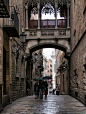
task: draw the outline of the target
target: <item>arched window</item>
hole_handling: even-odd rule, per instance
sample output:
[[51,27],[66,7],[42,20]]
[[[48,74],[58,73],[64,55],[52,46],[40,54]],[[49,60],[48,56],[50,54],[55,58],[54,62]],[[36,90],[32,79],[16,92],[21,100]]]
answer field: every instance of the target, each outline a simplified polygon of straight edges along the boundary
[[30,20],[38,20],[38,10],[35,6],[31,11],[31,16]]

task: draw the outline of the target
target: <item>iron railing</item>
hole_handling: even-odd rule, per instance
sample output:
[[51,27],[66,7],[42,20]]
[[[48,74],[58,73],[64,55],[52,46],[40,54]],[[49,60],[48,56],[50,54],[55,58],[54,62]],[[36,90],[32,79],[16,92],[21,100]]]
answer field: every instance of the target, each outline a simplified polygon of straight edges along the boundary
[[[57,21],[53,20],[41,20],[40,23],[40,28],[55,28],[55,22]],[[58,19],[57,22],[57,27],[60,28],[67,28],[67,19]],[[29,20],[28,28],[33,29],[38,27],[38,20]]]
[[41,28],[55,28],[55,20],[41,20],[40,24],[41,26]]
[[31,28],[37,28],[38,26],[38,20],[29,20],[29,22],[28,27]]
[[57,22],[57,27],[60,28],[67,28],[67,19],[58,19]]

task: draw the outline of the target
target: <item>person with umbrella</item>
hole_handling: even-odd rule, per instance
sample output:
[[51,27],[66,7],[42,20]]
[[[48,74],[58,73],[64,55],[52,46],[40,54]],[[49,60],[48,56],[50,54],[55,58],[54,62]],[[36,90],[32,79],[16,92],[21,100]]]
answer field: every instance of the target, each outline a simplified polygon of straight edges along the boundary
[[45,97],[47,97],[48,91],[48,84],[46,80],[45,82]]
[[36,100],[39,96],[39,81],[37,81],[34,86],[35,98]]
[[44,84],[42,80],[40,80],[39,83],[39,91],[40,97],[42,100],[43,96]]

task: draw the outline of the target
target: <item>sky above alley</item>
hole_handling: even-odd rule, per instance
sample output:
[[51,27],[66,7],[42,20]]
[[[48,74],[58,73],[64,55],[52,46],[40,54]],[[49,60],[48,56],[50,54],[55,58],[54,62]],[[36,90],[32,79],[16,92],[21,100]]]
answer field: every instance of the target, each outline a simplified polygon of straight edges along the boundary
[[56,49],[52,48],[44,48],[43,51],[43,55],[48,59],[53,59],[51,58],[52,52],[53,51]]

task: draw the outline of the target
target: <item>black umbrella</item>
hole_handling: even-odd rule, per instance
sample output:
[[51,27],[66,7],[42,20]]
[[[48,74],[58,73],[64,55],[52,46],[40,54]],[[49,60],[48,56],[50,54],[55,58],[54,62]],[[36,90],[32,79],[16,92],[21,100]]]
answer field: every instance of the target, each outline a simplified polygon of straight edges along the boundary
[[53,79],[49,76],[46,76],[41,79],[47,80],[45,79]]

